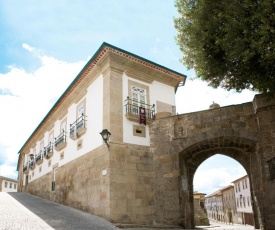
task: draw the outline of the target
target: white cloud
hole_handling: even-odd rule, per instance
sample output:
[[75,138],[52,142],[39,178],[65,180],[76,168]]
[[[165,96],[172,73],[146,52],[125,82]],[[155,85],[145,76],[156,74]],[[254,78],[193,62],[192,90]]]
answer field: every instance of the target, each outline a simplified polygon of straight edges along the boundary
[[17,179],[17,175],[18,177],[16,170],[17,169],[13,166],[8,164],[4,164],[0,165],[0,175],[6,177],[14,179]]
[[201,164],[197,170],[194,177],[193,183],[194,187],[194,191],[204,192],[209,195],[219,189],[227,186],[231,184],[231,182],[247,174],[245,170],[238,162],[231,158],[223,155],[218,154],[208,159]]
[[218,103],[221,107],[230,105],[235,104],[239,104],[247,102],[251,102],[254,98],[255,92],[250,91],[245,89],[242,93],[238,93],[232,90],[231,91],[227,91],[221,88],[214,89],[214,88],[208,86],[207,83],[202,81],[198,79],[193,79],[194,76],[194,71],[192,74],[193,76],[188,76],[185,86],[179,88],[176,94],[176,99],[177,111],[179,114],[209,109],[209,107],[213,102]]
[[[5,164],[1,166],[1,174],[4,176],[11,176],[16,174],[16,167],[12,166],[17,164],[19,150],[56,101],[62,94],[77,75],[85,64],[85,61],[81,61],[74,63],[69,63],[55,59],[55,58],[42,55],[37,55],[35,56],[41,60],[41,66],[32,72],[28,72],[23,69],[9,67],[10,71],[4,74],[0,74],[0,82],[1,88],[8,88],[16,97],[8,95],[0,95],[1,113],[0,125],[1,129],[0,138],[0,146],[5,146],[5,148],[1,148],[0,154],[1,162],[5,162]],[[26,44],[22,44],[24,48],[31,52],[35,52],[35,49]],[[11,169],[13,169],[13,173],[11,173]]]
[[23,43],[22,46],[23,48],[31,52],[35,51],[34,50],[34,48],[25,43]]
[[201,170],[196,173],[194,179],[194,191],[205,192],[203,193],[210,194],[221,188],[225,187],[231,184],[231,182],[247,174],[246,173],[241,167],[223,167],[221,168],[215,168],[207,170]]

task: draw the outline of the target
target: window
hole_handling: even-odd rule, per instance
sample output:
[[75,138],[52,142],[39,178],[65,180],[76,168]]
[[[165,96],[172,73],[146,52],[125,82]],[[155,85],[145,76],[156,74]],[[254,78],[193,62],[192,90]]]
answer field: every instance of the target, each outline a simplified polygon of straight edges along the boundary
[[44,141],[43,139],[40,143],[40,152],[43,151],[44,151]]
[[245,189],[244,182],[245,181],[242,181],[243,191]]
[[250,205],[250,200],[248,195],[247,199],[247,203],[249,207]]
[[243,197],[243,201],[244,209],[246,206],[246,202],[245,197]]
[[245,187],[247,190],[247,179],[245,179]]
[[242,209],[242,199],[240,197],[240,206]]
[[67,118],[63,119],[60,125],[60,133],[62,133],[64,129],[65,133],[66,131],[67,119],[65,119]]
[[240,181],[238,184],[238,188],[239,192],[241,191],[240,188]]
[[54,143],[54,131],[52,130],[49,134],[48,144],[53,143]]
[[7,180],[6,182],[5,180],[5,188],[7,188],[8,184]]
[[14,189],[16,189],[16,184],[14,184]]
[[12,188],[12,183],[10,183],[10,188]]
[[53,176],[52,187],[52,191],[56,190],[55,189],[55,186],[56,176],[58,169],[59,168],[55,167],[53,169]]
[[73,122],[75,123],[70,124],[70,138],[74,140],[75,140],[84,134],[86,131],[85,122],[86,124],[85,115],[85,99],[80,103],[78,105],[76,111],[76,117],[77,117],[76,121]]
[[134,114],[138,114],[139,110],[139,107],[141,107],[145,108],[146,100],[146,90],[142,88],[136,86],[132,86],[131,88],[132,100],[132,113]]

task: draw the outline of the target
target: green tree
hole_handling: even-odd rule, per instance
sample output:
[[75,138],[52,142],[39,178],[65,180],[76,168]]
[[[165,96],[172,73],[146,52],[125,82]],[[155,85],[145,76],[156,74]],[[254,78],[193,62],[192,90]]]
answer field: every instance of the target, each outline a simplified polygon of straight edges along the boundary
[[176,6],[180,16],[174,19],[175,28],[178,32],[176,40],[183,54],[182,62],[189,68],[193,68],[198,76],[203,80],[207,81],[211,86],[216,87],[220,86],[228,90],[233,89],[240,91],[244,89],[249,89],[266,93],[275,93],[275,1],[271,0],[176,0]]

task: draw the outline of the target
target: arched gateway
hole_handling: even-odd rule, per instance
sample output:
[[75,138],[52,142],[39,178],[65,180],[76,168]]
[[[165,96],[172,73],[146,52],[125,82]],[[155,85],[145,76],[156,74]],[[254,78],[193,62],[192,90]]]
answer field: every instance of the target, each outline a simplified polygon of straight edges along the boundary
[[200,164],[208,158],[218,153],[226,155],[238,161],[246,170],[251,182],[251,186],[255,224],[255,228],[268,229],[275,229],[275,222],[274,218],[275,208],[275,189],[272,172],[274,173],[275,139],[275,100],[267,100],[261,95],[257,95],[252,103],[248,103],[230,106],[158,119],[151,125],[151,150],[153,153],[153,161],[155,177],[155,221],[164,223],[179,224],[188,229],[194,229],[193,192],[193,178],[196,170]]

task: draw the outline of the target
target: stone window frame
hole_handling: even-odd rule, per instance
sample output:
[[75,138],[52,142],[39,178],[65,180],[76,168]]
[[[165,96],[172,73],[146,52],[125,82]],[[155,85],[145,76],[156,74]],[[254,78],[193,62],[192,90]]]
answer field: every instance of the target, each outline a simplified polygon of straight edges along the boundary
[[63,150],[60,154],[60,160],[63,160],[64,158],[64,156],[65,154]]
[[81,106],[84,105],[84,113],[83,113],[85,117],[86,113],[86,98],[85,98],[83,99],[77,104],[76,111],[76,119],[78,119],[82,114],[79,116],[78,111]]
[[[146,131],[145,126],[139,125],[133,125],[133,136],[142,137],[146,137]],[[139,131],[141,132],[138,132]]]
[[[128,79],[128,95],[130,100],[132,100],[132,87],[134,86],[145,90],[146,92],[145,97],[146,95],[146,103],[149,107],[150,103],[150,89],[149,91],[150,87],[149,86],[135,81]],[[149,109],[148,107],[147,109]]]
[[67,129],[67,116],[61,120],[60,125],[60,133],[64,132],[63,131],[63,129],[62,128],[64,123],[65,123],[64,128],[65,126],[65,130],[64,130],[66,133]]
[[39,153],[41,153],[41,150],[43,153],[44,149],[44,146],[45,148],[44,143],[44,139],[41,140],[39,145],[40,149]]
[[82,149],[83,145],[83,139],[80,139],[77,143],[77,150],[78,150]]
[[56,175],[57,175],[59,164],[57,163],[52,166],[51,181],[51,192],[54,192],[55,190]]
[[[49,132],[48,137],[48,143],[49,145],[51,141],[51,144],[54,144],[54,129],[53,129]],[[49,138],[52,136],[52,139]]]

